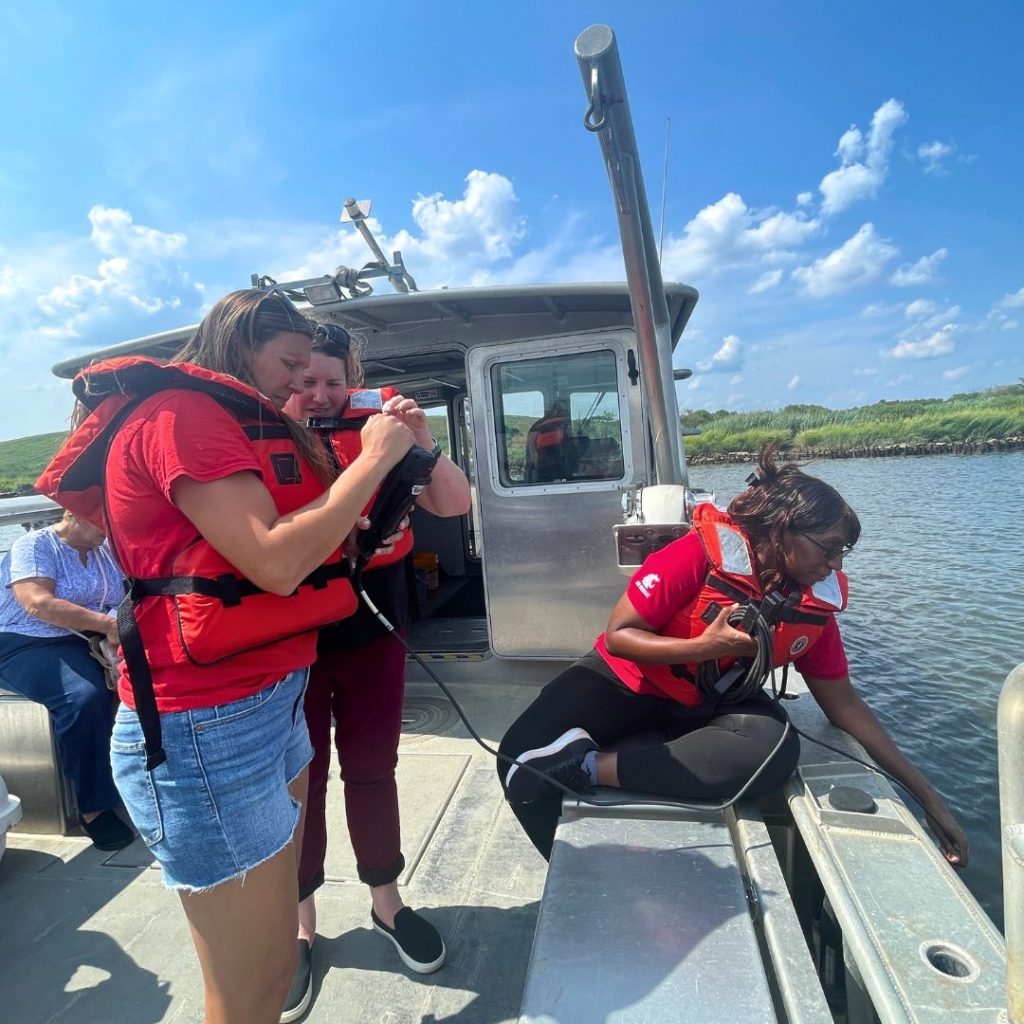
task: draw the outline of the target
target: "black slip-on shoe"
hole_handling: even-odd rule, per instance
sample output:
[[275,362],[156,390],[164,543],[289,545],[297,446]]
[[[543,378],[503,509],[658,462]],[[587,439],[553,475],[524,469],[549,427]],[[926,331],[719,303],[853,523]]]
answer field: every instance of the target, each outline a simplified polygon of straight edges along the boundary
[[374,930],[383,935],[392,942],[405,965],[417,973],[428,974],[437,970],[445,963],[446,951],[444,943],[435,927],[409,907],[403,907],[395,916],[394,929],[386,926],[371,908],[371,918]]
[[91,840],[94,846],[101,851],[115,851],[125,848],[133,842],[135,835],[132,829],[112,810],[104,810],[97,817],[87,822],[80,814],[79,819],[81,826]]
[[[518,764],[513,764],[507,773],[505,782],[507,799],[510,803],[527,804],[552,794],[553,788],[547,779],[555,780],[576,793],[588,794],[594,792],[594,787],[582,764],[586,754],[598,747],[590,736],[583,728],[572,728],[544,747],[525,751],[517,757]],[[534,771],[521,769],[527,763]]]
[[279,1020],[281,1024],[288,1024],[301,1018],[309,1008],[312,999],[313,985],[311,966],[311,945],[307,939],[297,939],[298,956],[295,975]]

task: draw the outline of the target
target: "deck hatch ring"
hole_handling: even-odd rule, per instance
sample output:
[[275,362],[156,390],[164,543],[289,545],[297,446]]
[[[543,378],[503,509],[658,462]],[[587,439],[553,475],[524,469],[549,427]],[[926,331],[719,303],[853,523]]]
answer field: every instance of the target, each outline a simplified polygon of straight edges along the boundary
[[925,941],[920,948],[920,956],[935,971],[952,980],[968,983],[975,981],[980,975],[980,966],[965,950],[950,943],[939,941]]
[[870,794],[859,788],[850,786],[834,786],[828,793],[828,800],[831,807],[839,811],[867,814],[874,814],[877,810],[877,804]]
[[407,693],[403,704],[402,719],[402,738],[406,740],[416,737],[426,738],[432,735],[442,735],[448,733],[457,721],[455,714],[447,700],[443,698],[424,695],[412,695]]

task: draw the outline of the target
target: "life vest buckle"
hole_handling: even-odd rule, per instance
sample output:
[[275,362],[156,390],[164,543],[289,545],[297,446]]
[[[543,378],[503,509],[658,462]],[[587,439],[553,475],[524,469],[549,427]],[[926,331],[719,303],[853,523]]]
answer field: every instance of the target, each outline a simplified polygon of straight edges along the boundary
[[239,586],[239,580],[232,574],[227,573],[219,575],[215,578],[218,585],[220,599],[225,607],[237,607],[241,602],[242,595]]

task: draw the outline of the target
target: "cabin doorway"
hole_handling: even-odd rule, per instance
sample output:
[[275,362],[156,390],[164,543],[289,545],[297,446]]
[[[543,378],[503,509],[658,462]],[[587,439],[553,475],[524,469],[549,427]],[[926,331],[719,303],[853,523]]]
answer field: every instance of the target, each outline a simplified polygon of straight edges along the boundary
[[410,575],[410,612],[409,643],[423,657],[470,660],[485,657],[489,650],[482,563],[478,544],[479,526],[475,493],[472,439],[469,433],[468,398],[464,390],[443,394],[441,388],[420,388],[411,393],[427,414],[432,434],[447,455],[468,475],[474,495],[472,510],[465,516],[440,519],[420,509],[414,510],[412,517],[414,548],[407,569]]

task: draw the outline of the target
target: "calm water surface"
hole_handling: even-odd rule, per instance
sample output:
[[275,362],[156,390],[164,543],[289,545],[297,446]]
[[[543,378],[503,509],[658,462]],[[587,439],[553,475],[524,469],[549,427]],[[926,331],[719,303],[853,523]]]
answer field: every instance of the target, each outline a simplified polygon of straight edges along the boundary
[[[1020,521],[1024,500],[1024,452],[961,456],[821,461],[806,469],[835,486],[859,514],[864,533],[844,567],[850,577],[850,607],[839,619],[855,684],[906,754],[933,781],[969,835],[972,856],[962,877],[993,919],[1001,925],[1002,909],[995,712],[1001,687],[1011,668],[1024,661],[1024,530]],[[726,502],[743,488],[751,466],[692,466],[690,483],[715,491],[718,503]]]
[[[845,565],[852,582],[850,608],[840,619],[855,684],[906,753],[939,789],[969,835],[972,856],[963,878],[995,922],[1002,922],[996,746],[996,711],[1000,688],[1010,670],[1024,659],[1024,532],[1020,521],[1024,498],[1024,452],[978,455],[816,462],[808,471],[834,484],[856,510],[863,524],[863,536]],[[718,502],[727,501],[743,488],[750,466],[693,466],[691,482],[715,491]],[[0,528],[0,550],[5,550],[21,530]]]

